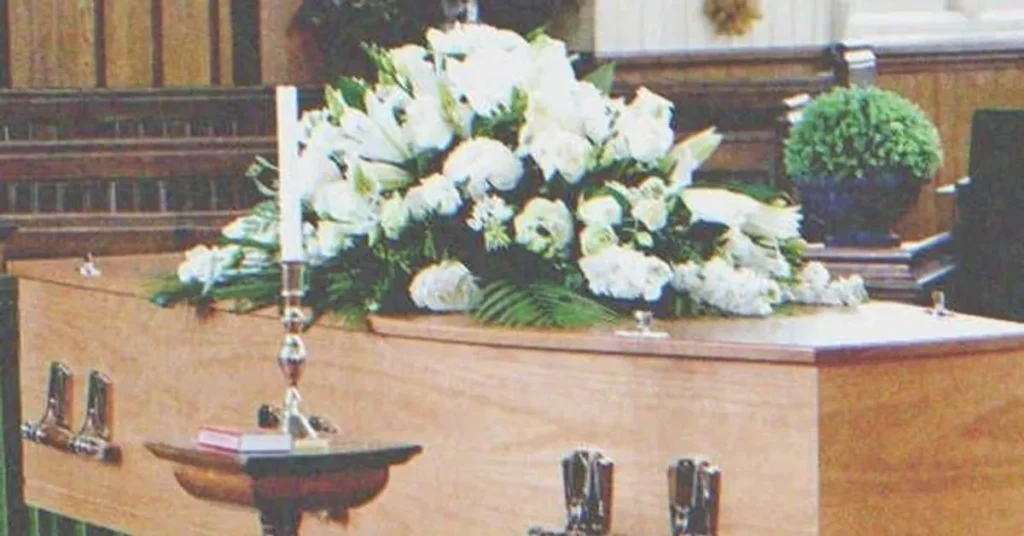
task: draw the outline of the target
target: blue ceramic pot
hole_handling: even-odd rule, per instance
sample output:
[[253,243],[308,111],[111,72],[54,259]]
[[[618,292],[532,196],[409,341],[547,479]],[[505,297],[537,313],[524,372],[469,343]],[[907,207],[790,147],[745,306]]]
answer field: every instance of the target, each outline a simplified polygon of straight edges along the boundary
[[900,244],[900,237],[891,231],[892,226],[909,210],[919,196],[923,182],[906,172],[892,171],[879,171],[861,179],[838,179],[834,177],[803,178],[797,181],[804,217],[804,236],[810,241],[822,241],[829,246],[862,247],[892,247]]

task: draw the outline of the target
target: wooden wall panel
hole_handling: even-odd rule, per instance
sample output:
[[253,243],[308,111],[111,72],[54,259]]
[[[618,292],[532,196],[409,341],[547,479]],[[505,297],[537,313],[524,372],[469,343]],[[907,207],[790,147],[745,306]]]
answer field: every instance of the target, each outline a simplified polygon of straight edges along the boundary
[[152,16],[153,0],[105,0],[105,57],[107,86],[112,88],[123,87],[151,87],[154,82],[153,55],[154,50]]
[[219,80],[214,81],[217,85],[230,86],[234,85],[234,71],[233,67],[234,61],[232,15],[232,0],[217,0],[218,26],[217,36],[218,40],[217,45],[219,65],[218,75]]
[[163,54],[163,85],[170,86],[209,85],[211,80],[212,60],[210,39],[211,33],[210,6],[209,0],[162,0],[161,27]]
[[10,0],[9,5],[12,58],[11,75],[13,87],[90,87],[96,84],[95,0]]
[[967,174],[968,168],[972,116],[976,110],[989,107],[1018,108],[1024,107],[1024,95],[1018,89],[1024,85],[1024,59],[1018,67],[1010,65],[987,66],[983,61],[970,68],[959,65],[935,63],[926,67],[886,73],[883,56],[879,84],[883,87],[897,91],[920,105],[936,123],[942,137],[944,152],[944,163],[934,183],[924,189],[916,206],[898,225],[897,231],[906,238],[917,239],[951,229],[955,216],[955,197],[935,195],[933,188],[953,183]]

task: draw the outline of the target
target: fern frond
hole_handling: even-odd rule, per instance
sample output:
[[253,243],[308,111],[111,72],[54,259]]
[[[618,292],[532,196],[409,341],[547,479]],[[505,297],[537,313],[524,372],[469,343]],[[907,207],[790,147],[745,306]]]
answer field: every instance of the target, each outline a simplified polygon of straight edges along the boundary
[[481,291],[480,297],[470,312],[475,319],[483,323],[514,327],[538,327],[583,328],[590,327],[615,320],[616,316],[615,312],[594,300],[583,296],[570,289],[551,283],[535,283],[523,286],[502,279],[490,284]]

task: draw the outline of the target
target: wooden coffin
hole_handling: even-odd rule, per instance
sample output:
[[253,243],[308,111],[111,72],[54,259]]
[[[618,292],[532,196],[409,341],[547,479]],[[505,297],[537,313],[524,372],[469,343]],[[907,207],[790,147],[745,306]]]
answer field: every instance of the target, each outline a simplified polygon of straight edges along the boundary
[[[559,459],[575,447],[596,447],[615,462],[614,533],[647,536],[669,533],[666,468],[681,457],[702,453],[722,469],[720,534],[733,536],[845,534],[914,535],[1020,534],[1024,514],[1024,325],[963,315],[936,317],[912,305],[876,301],[858,308],[809,310],[765,319],[702,319],[656,323],[670,339],[646,340],[616,336],[609,327],[587,332],[515,331],[483,328],[459,316],[373,319],[370,333],[319,325],[307,335],[310,358],[302,386],[306,409],[329,416],[349,439],[423,444],[423,454],[393,471],[386,489],[371,503],[351,512],[346,526],[311,518],[302,526],[306,535],[504,535],[524,534],[531,525],[560,526],[565,519]],[[14,262],[11,269],[20,279],[22,408],[25,421],[41,415],[50,361],[63,360],[76,374],[72,427],[80,426],[85,406],[84,380],[93,368],[113,381],[113,439],[124,449],[120,465],[102,464],[29,442],[23,444],[27,503],[137,535],[250,535],[259,532],[253,511],[195,500],[178,487],[168,466],[143,449],[144,441],[190,439],[201,424],[253,424],[259,404],[278,401],[284,386],[275,361],[282,327],[272,312],[241,317],[221,311],[203,320],[187,308],[159,309],[143,299],[147,279],[176,265],[177,256],[99,258],[100,278],[84,278],[75,271],[76,259]]]

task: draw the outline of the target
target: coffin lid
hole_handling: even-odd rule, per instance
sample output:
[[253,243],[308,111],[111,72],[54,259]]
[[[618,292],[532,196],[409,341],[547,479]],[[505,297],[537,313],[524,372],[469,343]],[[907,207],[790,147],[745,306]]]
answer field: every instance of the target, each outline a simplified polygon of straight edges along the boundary
[[[371,317],[370,329],[381,336],[500,347],[687,358],[824,365],[851,362],[909,359],[927,356],[960,356],[985,352],[1024,349],[1024,324],[960,314],[937,318],[925,308],[893,302],[877,301],[853,308],[805,307],[768,318],[704,318],[656,321],[653,329],[669,332],[667,340],[617,336],[615,331],[632,329],[631,321],[584,331],[506,329],[483,326],[462,315],[428,315],[408,317]],[[178,254],[113,257],[97,259],[102,276],[88,279],[77,272],[79,259],[57,259],[11,262],[11,272],[23,280],[48,282],[77,289],[146,299],[146,288],[155,276],[173,271],[182,257]],[[349,329],[337,322],[327,320],[313,329]],[[269,319],[275,312],[269,310],[251,315]]]

